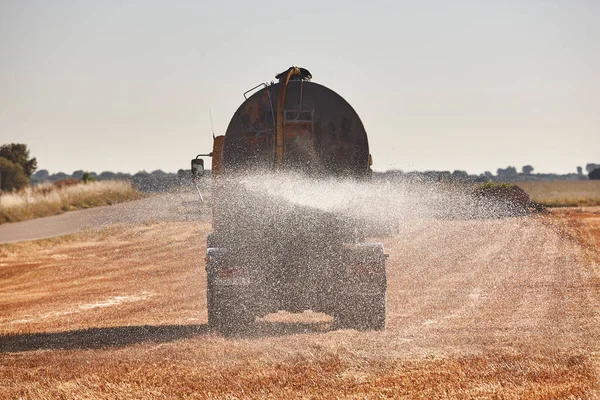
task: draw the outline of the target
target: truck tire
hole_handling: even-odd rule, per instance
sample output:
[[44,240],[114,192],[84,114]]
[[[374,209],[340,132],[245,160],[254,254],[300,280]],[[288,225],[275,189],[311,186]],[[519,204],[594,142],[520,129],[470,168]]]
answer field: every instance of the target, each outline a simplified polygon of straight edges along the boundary
[[384,330],[386,319],[386,306],[385,293],[372,295],[355,295],[345,296],[344,304],[340,304],[338,310],[334,316],[334,323],[337,329],[374,330]]
[[226,336],[238,335],[248,333],[254,321],[253,315],[247,311],[245,305],[236,298],[235,293],[230,290],[225,291],[223,290],[218,291],[213,288],[209,288],[207,292],[207,300],[208,322],[209,328]]

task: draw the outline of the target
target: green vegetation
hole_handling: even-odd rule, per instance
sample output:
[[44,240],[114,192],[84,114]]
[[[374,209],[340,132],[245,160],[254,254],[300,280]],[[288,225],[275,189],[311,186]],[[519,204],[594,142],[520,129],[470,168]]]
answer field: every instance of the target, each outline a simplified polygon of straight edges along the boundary
[[25,144],[14,144],[0,145],[0,191],[7,191],[20,190],[29,184],[29,178],[37,167],[37,162],[35,158],[29,158],[29,151]]
[[85,184],[96,181],[95,180],[95,176],[94,178],[90,173],[86,171],[87,172],[83,172],[81,179],[81,181]]
[[0,157],[0,191],[9,191],[18,190],[28,185],[29,183],[29,179],[25,174],[21,165],[16,164],[7,159],[3,157]]
[[495,187],[506,188],[504,189],[509,188],[514,186],[514,184],[510,183],[498,183],[490,182],[487,182],[480,184],[478,187],[485,190],[488,189],[497,188]]
[[24,172],[27,177],[31,176],[37,168],[37,162],[36,158],[29,158],[30,154],[29,150],[25,144],[17,144],[13,143],[0,146],[0,156],[12,162],[21,166]]

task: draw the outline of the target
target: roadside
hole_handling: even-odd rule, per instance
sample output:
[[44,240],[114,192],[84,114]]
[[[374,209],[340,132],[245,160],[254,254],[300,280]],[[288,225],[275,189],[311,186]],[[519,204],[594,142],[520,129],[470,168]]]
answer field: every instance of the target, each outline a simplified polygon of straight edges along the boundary
[[60,214],[64,212],[120,203],[142,198],[144,194],[134,188],[131,182],[125,181],[101,181],[84,183],[73,178],[52,183],[43,183],[35,186],[31,186],[18,192],[0,194],[0,224],[4,223],[17,222]]
[[94,229],[116,224],[135,223],[140,223],[152,221],[190,221],[206,219],[210,215],[207,203],[200,203],[195,192],[184,191],[173,193],[163,193],[132,201],[108,206],[96,207],[83,210],[72,211],[59,215],[0,225],[0,244],[43,239],[70,234],[89,229]]

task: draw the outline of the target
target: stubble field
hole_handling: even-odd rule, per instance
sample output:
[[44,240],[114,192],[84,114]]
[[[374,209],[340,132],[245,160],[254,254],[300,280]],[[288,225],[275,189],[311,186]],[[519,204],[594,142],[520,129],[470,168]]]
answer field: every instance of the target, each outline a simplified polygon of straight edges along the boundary
[[124,225],[66,237],[0,247],[0,398],[50,399],[91,398],[357,398],[597,398],[600,363],[600,287],[598,255],[600,235],[600,209],[593,208],[543,216],[484,220],[435,220],[403,225],[398,236],[381,238],[390,256],[388,263],[387,331],[381,332],[333,331],[328,317],[306,313],[300,315],[278,314],[259,322],[248,337],[224,338],[207,330],[204,263],[205,239],[211,225],[206,222],[163,222]]
[[549,207],[555,207],[600,206],[600,180],[589,180],[568,180],[546,181],[532,181],[518,182],[517,185],[526,191],[531,197],[533,201]]

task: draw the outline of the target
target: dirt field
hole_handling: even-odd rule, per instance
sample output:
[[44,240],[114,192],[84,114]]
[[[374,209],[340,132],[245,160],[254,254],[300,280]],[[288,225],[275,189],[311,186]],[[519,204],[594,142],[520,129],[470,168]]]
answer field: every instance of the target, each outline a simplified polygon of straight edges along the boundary
[[250,337],[226,339],[207,330],[204,262],[205,238],[210,228],[207,222],[159,222],[116,227],[55,239],[0,246],[0,399],[93,398],[402,398],[598,398],[600,359],[600,209],[573,210],[545,216],[476,221],[434,220],[405,225],[397,237],[381,238],[389,255],[387,331],[383,332],[331,331],[328,318],[321,315],[277,315],[259,323]]

